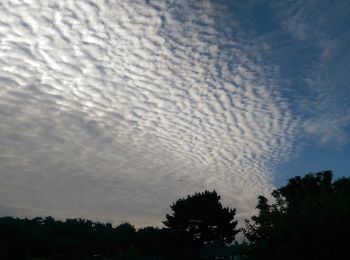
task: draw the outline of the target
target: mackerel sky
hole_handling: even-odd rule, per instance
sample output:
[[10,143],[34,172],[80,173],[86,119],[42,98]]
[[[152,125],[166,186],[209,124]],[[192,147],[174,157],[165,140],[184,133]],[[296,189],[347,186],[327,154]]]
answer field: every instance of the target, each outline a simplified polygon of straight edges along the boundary
[[0,5],[0,215],[27,217],[51,215],[58,218],[81,217],[118,224],[126,220],[137,226],[160,225],[171,203],[181,197],[200,191],[216,189],[222,196],[224,205],[235,207],[239,218],[244,218],[252,214],[258,194],[265,195],[292,176],[328,169],[334,170],[336,177],[349,176],[350,156],[350,2],[346,0],[239,1],[173,0],[166,1],[100,0],[51,0],[3,0]]

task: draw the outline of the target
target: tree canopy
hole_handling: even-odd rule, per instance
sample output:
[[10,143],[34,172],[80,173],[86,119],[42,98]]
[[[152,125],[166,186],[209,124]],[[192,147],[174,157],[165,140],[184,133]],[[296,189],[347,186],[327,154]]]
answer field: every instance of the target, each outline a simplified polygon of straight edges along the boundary
[[109,223],[102,223],[84,219],[55,220],[51,217],[27,219],[8,217],[0,217],[0,259],[102,259],[106,258],[117,259],[197,259],[201,257],[227,257],[234,254],[242,256],[247,255],[250,260],[261,259],[282,260],[330,259],[341,260],[350,259],[349,241],[350,227],[350,178],[340,178],[333,181],[332,171],[324,171],[295,177],[289,180],[286,185],[274,190],[269,198],[258,196],[257,214],[246,220],[246,226],[243,230],[248,243],[226,245],[233,242],[238,231],[235,216],[236,210],[222,206],[219,195],[215,191],[206,191],[182,198],[170,205],[171,213],[165,215],[164,228],[146,227],[137,230],[130,223],[124,223],[114,227]]
[[215,190],[211,192],[209,191],[194,194],[178,200],[170,206],[172,211],[172,214],[166,214],[166,219],[163,223],[175,237],[179,241],[183,242],[187,247],[198,248],[206,242],[215,241],[221,241],[229,243],[235,239],[235,235],[239,232],[236,228],[237,223],[234,219],[236,210],[225,207],[224,208],[220,202],[220,197]]
[[273,202],[269,203],[268,199],[262,196],[259,197],[257,206],[258,214],[247,220],[246,227],[244,231],[246,237],[250,243],[251,247],[250,259],[350,259],[350,252],[347,247],[349,241],[350,225],[350,178],[340,178],[332,183],[332,171],[324,171],[322,172],[308,174],[303,177],[298,176],[290,179],[286,185],[272,192]]

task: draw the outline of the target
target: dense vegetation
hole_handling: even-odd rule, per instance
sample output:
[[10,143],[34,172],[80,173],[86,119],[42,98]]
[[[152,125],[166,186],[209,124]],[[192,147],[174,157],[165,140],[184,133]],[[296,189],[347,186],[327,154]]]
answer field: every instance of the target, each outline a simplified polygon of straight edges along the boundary
[[238,232],[235,228],[238,222],[234,220],[235,210],[223,207],[220,202],[220,196],[215,192],[205,191],[179,200],[172,205],[172,215],[166,215],[165,228],[148,227],[137,230],[127,222],[114,228],[110,223],[105,224],[83,219],[69,219],[65,221],[55,220],[51,217],[28,219],[23,219],[7,217],[0,218],[0,259],[17,259],[33,257],[52,257],[64,259],[78,259],[92,257],[114,257],[118,255],[118,259],[136,259],[155,256],[165,259],[190,259],[197,258],[200,253],[201,246],[206,242],[215,241],[232,242]]
[[252,259],[350,259],[349,239],[350,229],[350,178],[341,178],[332,182],[332,172],[324,171],[290,179],[286,185],[272,192],[272,202],[262,196],[258,196],[257,214],[247,221],[243,232],[248,242],[240,244],[236,243],[229,247],[225,246],[234,240],[237,233],[235,217],[235,209],[224,208],[220,202],[220,197],[215,191],[198,193],[179,200],[171,205],[171,214],[167,214],[164,222],[165,228],[148,227],[137,230],[128,222],[115,227],[108,223],[106,224],[83,219],[68,219],[64,221],[56,220],[51,217],[28,219],[5,217],[0,218],[0,259],[50,259],[96,259],[104,257],[115,257],[112,259],[199,259],[212,259],[216,256],[232,256],[232,252],[240,253]]
[[59,259],[86,259],[83,257],[100,256],[119,256],[123,259],[137,259],[137,255],[147,256],[158,255],[162,255],[162,249],[166,249],[166,232],[161,229],[150,227],[143,228],[136,231],[132,225],[125,223],[115,227],[108,223],[106,224],[83,219],[68,219],[65,221],[55,220],[51,217],[41,218],[35,218],[31,220],[7,217],[4,217],[0,219],[0,259],[25,259],[31,257],[55,257]]
[[212,192],[206,191],[202,193],[197,193],[184,199],[180,199],[171,205],[172,215],[166,214],[166,221],[163,222],[169,231],[171,235],[174,245],[176,245],[177,251],[180,255],[182,259],[192,259],[199,255],[199,251],[204,244],[208,242],[215,241],[230,243],[234,241],[235,237],[239,230],[236,230],[237,221],[234,220],[236,210],[223,207],[220,202],[220,196],[214,191]]
[[272,195],[274,199],[273,203],[269,204],[267,199],[261,195],[258,199],[258,203],[257,207],[259,214],[246,221],[245,237],[250,241],[250,259],[302,259],[350,259],[350,251],[348,247],[350,243],[350,178],[340,178],[332,183],[332,172],[328,171],[309,174],[303,177],[296,177],[289,180],[287,185],[273,191]]

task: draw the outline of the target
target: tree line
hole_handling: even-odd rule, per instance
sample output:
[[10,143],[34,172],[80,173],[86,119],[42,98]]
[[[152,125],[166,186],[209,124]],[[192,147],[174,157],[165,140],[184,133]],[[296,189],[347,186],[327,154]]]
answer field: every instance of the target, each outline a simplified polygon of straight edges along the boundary
[[[236,210],[221,205],[220,198],[216,191],[205,191],[182,198],[170,205],[171,212],[166,214],[163,228],[147,227],[136,230],[130,223],[124,223],[115,227],[108,223],[103,223],[82,219],[55,220],[51,217],[27,219],[8,217],[0,217],[0,259],[167,259],[214,259],[219,256],[229,260],[235,255],[241,259],[324,259],[350,259],[350,178],[340,178],[334,181],[331,170],[294,177],[288,180],[287,184],[273,191],[270,201],[262,195],[257,198],[257,213],[245,222],[245,228],[238,228],[235,218]],[[240,231],[244,234],[245,239],[242,243],[233,242]]]

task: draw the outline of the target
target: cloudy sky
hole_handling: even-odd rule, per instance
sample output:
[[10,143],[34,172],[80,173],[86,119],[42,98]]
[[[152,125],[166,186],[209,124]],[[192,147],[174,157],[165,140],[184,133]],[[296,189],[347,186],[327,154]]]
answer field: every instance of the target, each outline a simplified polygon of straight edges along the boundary
[[240,219],[251,214],[259,194],[265,195],[292,176],[332,168],[337,176],[349,176],[350,156],[350,1],[328,1],[277,1],[249,0],[245,1],[129,0],[59,0],[3,0],[0,5],[0,215],[26,216],[49,215],[60,218],[81,217],[118,224],[126,220],[137,226],[160,225],[171,203],[182,196],[207,189],[215,189],[222,195],[224,204],[236,208]]

